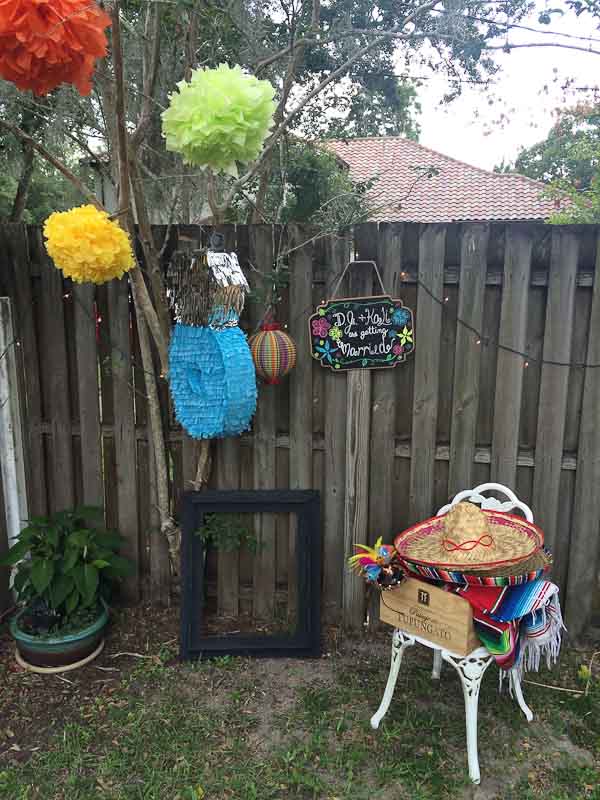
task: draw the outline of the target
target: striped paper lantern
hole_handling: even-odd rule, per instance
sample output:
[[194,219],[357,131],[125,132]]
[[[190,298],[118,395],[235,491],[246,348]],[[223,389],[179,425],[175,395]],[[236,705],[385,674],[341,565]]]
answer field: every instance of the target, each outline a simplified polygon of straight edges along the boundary
[[261,324],[261,330],[250,339],[250,347],[257,374],[268,384],[278,384],[281,378],[290,372],[296,364],[296,347],[290,336],[280,329],[280,325],[275,322]]

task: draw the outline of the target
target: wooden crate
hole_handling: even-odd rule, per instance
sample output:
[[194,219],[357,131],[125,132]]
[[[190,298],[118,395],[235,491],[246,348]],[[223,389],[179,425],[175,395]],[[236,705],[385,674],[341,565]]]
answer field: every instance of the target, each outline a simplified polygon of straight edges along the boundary
[[461,656],[467,655],[481,645],[474,629],[471,607],[465,599],[413,578],[407,578],[397,589],[381,592],[380,609],[380,619],[385,622],[404,631],[421,637]]

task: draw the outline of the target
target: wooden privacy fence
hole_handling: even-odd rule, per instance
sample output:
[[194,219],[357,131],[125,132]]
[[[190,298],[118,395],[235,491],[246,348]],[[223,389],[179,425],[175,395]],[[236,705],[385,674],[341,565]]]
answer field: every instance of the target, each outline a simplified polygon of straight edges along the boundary
[[[322,495],[323,607],[327,620],[361,624],[365,601],[363,582],[348,575],[344,562],[354,543],[389,537],[415,520],[431,515],[459,490],[491,479],[512,487],[531,507],[555,556],[554,578],[566,595],[567,622],[577,634],[592,614],[597,591],[600,501],[600,282],[594,279],[600,267],[599,230],[595,227],[555,227],[532,224],[455,225],[365,224],[345,238],[314,238],[314,231],[240,226],[226,228],[227,247],[235,248],[254,286],[259,272],[271,270],[278,251],[289,265],[289,287],[283,291],[278,314],[298,344],[298,366],[280,386],[261,386],[252,434],[216,443],[212,481],[216,488],[317,488]],[[154,598],[164,598],[167,584],[166,549],[157,527],[145,394],[132,306],[125,280],[97,288],[67,284],[46,257],[39,227],[0,226],[0,293],[11,298],[18,343],[19,385],[23,416],[29,512],[44,513],[82,502],[104,504],[108,523],[120,528],[137,569],[126,591],[133,600],[146,585]],[[358,258],[378,262],[387,291],[415,310],[416,350],[408,362],[392,370],[335,374],[310,360],[306,321],[315,304],[326,297],[352,250]],[[269,612],[288,594],[289,527],[264,519],[260,536],[268,545],[257,552],[220,553],[210,572],[220,609],[232,615],[240,611]],[[174,507],[194,473],[194,444],[173,422],[166,381],[161,389],[171,457]],[[198,227],[171,229],[165,257],[176,247],[195,246],[206,239]],[[372,292],[372,274],[361,269],[350,276],[345,292],[356,295]],[[249,302],[245,325],[250,330],[260,321],[261,307]]]

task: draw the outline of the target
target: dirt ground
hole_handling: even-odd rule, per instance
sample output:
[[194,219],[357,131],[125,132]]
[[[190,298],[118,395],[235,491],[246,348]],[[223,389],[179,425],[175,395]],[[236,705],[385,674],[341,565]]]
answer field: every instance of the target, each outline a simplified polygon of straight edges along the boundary
[[547,686],[524,685],[526,698],[537,717],[528,726],[515,703],[506,695],[498,696],[496,668],[490,667],[482,688],[479,727],[482,786],[472,787],[467,778],[462,693],[453,670],[445,668],[440,683],[430,681],[430,654],[421,647],[407,651],[390,712],[377,732],[371,730],[368,719],[379,703],[387,677],[391,630],[343,640],[334,628],[326,632],[322,658],[313,660],[224,658],[192,665],[178,662],[178,609],[159,611],[141,606],[115,611],[102,656],[85,668],[59,676],[39,676],[21,670],[14,661],[14,646],[5,627],[0,635],[0,797],[10,800],[130,800],[191,800],[301,797],[328,800],[367,798],[384,800],[457,797],[477,800],[590,798],[600,800],[600,683],[593,663],[591,680],[582,680],[594,649],[564,652],[559,668],[530,678]]

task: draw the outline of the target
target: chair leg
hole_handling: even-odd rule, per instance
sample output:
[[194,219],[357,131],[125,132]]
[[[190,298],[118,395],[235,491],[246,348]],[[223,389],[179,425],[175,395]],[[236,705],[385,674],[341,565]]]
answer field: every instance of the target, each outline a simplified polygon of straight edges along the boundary
[[393,695],[398,676],[404,649],[415,644],[415,638],[408,636],[398,629],[393,632],[391,664],[387,682],[381,703],[377,711],[372,717],[370,722],[372,729],[377,729],[381,721],[387,712],[389,708]]
[[442,659],[442,654],[440,649],[435,649],[434,654],[432,674],[432,679],[439,680],[441,676],[441,671],[443,662]]
[[476,784],[480,784],[480,772],[478,758],[477,735],[477,720],[479,692],[483,675],[492,660],[492,655],[479,656],[472,654],[461,659],[455,659],[445,651],[442,651],[442,658],[454,667],[458,673],[462,683],[465,705],[468,765],[470,780]]
[[533,713],[526,703],[523,696],[518,670],[514,667],[509,670],[509,678],[511,694],[515,695],[518,705],[523,712],[528,722],[533,721]]

